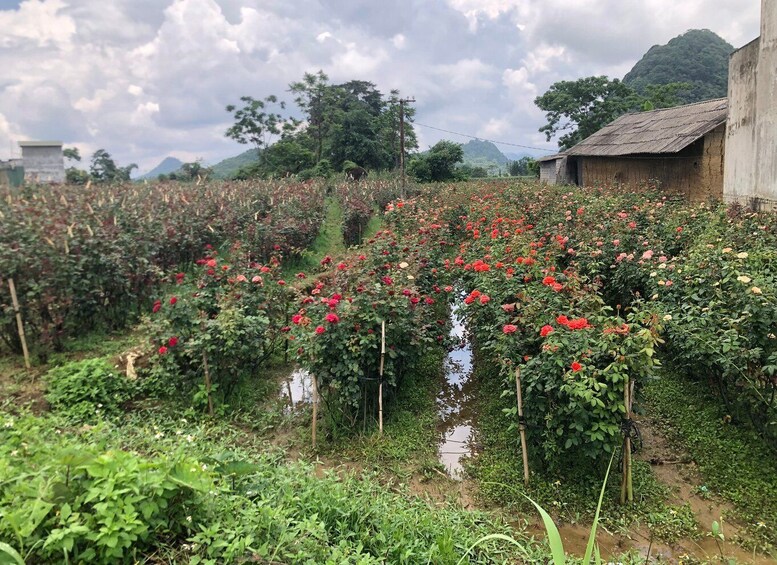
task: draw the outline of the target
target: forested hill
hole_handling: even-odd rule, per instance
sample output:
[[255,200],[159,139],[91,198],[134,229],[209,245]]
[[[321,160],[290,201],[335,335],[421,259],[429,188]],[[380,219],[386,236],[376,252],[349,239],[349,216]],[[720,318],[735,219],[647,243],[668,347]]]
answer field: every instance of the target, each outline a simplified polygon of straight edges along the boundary
[[678,97],[681,103],[689,103],[727,96],[728,59],[735,48],[712,31],[705,30],[691,30],[670,40],[666,45],[656,45],[651,48],[624,78],[623,82],[642,93],[647,85],[662,85],[677,82],[691,83],[691,90],[679,92]]
[[492,142],[473,139],[462,145],[464,156],[464,162],[470,164],[477,165],[481,165],[485,163],[500,165],[505,165],[509,160]]

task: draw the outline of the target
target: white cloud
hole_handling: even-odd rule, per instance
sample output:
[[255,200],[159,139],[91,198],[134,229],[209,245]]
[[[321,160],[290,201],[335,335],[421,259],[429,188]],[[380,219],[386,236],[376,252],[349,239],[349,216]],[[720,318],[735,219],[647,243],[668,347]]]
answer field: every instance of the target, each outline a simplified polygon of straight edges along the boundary
[[[620,0],[445,0],[438,2],[404,0],[388,3],[345,0],[23,0],[16,9],[0,9],[0,159],[5,157],[10,138],[60,138],[85,152],[105,147],[120,163],[135,162],[149,169],[169,153],[212,161],[245,150],[222,136],[230,118],[223,108],[243,95],[262,97],[274,93],[289,101],[288,84],[322,68],[335,83],[353,79],[372,80],[384,94],[394,87],[417,98],[417,121],[452,131],[534,145],[547,143],[537,130],[545,120],[532,101],[555,81],[596,74],[622,76],[651,45],[664,42],[690,28],[711,28],[738,47],[758,35],[759,0],[709,0],[624,2]],[[452,135],[418,128],[419,138],[425,146]]]
[[43,47],[51,45],[66,45],[76,32],[76,25],[72,18],[60,13],[67,5],[61,0],[24,0],[19,6],[19,10],[0,11],[0,29],[3,33],[0,37],[0,47],[5,48],[33,45],[39,47]]

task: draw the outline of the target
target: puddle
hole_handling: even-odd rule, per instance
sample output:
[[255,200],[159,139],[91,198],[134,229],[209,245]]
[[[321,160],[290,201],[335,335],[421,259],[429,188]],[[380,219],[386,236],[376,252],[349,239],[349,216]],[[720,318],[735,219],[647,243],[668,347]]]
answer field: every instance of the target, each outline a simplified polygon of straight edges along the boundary
[[452,479],[463,480],[462,457],[471,456],[475,450],[472,440],[473,419],[474,415],[472,405],[474,399],[473,384],[470,379],[472,372],[472,349],[467,337],[466,329],[458,315],[459,308],[456,304],[451,310],[452,329],[450,335],[458,340],[458,345],[447,354],[444,364],[445,382],[438,398],[438,406],[441,419],[438,429],[442,436],[441,443],[438,449],[439,459]]
[[313,391],[311,374],[306,370],[302,368],[296,368],[281,384],[280,391],[280,395],[285,398],[289,404],[287,410],[291,410],[301,404],[307,404],[312,402]]

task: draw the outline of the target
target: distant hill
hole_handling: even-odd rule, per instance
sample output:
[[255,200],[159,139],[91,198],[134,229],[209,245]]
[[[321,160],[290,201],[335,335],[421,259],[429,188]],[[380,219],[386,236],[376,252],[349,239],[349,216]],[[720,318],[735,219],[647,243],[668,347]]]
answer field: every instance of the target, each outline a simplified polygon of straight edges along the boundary
[[678,96],[683,104],[727,96],[728,64],[729,56],[734,50],[733,46],[710,30],[702,30],[690,30],[672,39],[665,45],[656,45],[650,48],[641,59],[625,76],[623,81],[639,92],[643,92],[646,85],[660,85],[676,82],[690,83],[692,88]]
[[469,161],[475,161],[492,162],[502,166],[508,162],[508,158],[498,149],[496,145],[488,141],[474,139],[462,145],[465,163]]
[[487,170],[491,174],[496,174],[505,169],[509,159],[491,142],[474,139],[465,144],[462,144],[463,154],[463,164],[474,167],[481,167]]
[[150,171],[139,177],[141,179],[156,179],[161,174],[169,174],[178,170],[183,164],[183,162],[176,158],[172,157],[166,157],[163,161]]
[[212,166],[213,173],[213,177],[219,179],[227,179],[232,177],[241,167],[258,161],[258,154],[256,149],[252,148],[236,156],[225,159]]

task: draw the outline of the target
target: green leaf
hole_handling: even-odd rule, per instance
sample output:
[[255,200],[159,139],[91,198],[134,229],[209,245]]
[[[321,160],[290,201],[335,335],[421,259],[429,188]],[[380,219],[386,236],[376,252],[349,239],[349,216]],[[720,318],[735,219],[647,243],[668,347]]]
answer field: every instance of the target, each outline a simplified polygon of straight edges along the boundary
[[24,561],[20,554],[8,544],[4,542],[0,542],[0,554],[5,554],[12,560],[9,562],[19,565],[25,565]]

